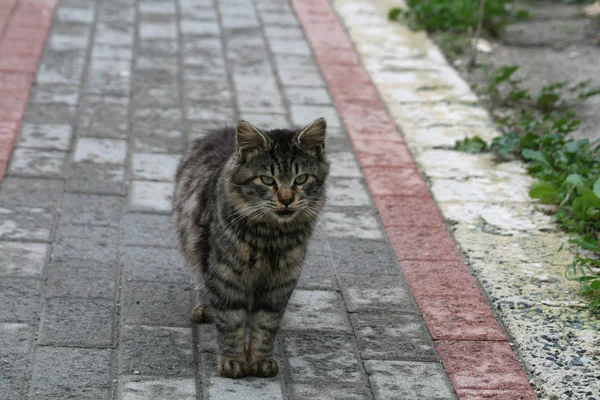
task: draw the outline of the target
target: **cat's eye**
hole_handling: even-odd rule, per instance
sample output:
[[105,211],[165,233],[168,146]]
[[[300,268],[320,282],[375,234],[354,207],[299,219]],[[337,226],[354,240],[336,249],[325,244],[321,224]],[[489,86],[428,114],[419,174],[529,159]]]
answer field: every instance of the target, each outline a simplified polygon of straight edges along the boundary
[[304,184],[307,180],[308,179],[308,175],[307,174],[303,174],[298,176],[297,176],[295,180],[295,183],[301,185],[299,184]]
[[274,184],[275,182],[275,181],[272,177],[264,175],[260,176],[261,181],[266,185],[270,186]]

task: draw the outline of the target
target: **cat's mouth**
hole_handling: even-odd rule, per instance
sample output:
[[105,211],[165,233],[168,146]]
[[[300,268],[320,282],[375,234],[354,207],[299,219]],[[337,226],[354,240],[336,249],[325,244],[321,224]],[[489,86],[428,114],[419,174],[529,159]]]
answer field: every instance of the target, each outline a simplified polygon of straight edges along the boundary
[[295,212],[295,210],[289,209],[281,209],[283,210],[278,210],[276,211],[277,215],[282,216],[292,216]]

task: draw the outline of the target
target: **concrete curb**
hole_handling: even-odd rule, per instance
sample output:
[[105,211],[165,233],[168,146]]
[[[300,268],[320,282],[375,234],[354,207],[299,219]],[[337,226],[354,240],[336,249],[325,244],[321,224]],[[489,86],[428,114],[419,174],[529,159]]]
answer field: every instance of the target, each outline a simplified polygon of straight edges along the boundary
[[52,22],[54,12],[59,0],[34,1],[30,0],[4,0],[0,5],[0,182],[2,182],[6,170],[18,135],[20,123],[24,113],[37,69]]
[[[327,0],[293,0],[293,4],[347,131],[353,142],[357,156],[393,247],[431,334],[454,389],[460,399],[488,398],[517,399],[535,399],[536,397],[507,340],[464,262],[451,236],[444,225],[426,184],[412,160],[406,144],[380,98],[379,94],[362,65],[350,39]],[[458,89],[457,97],[472,100],[462,95]],[[401,48],[391,51],[401,53]]]

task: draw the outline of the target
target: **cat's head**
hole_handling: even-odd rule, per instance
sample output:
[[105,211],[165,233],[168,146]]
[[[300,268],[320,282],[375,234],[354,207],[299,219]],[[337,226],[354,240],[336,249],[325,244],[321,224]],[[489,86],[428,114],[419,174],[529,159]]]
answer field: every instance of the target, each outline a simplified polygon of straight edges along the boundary
[[231,171],[230,182],[230,189],[235,195],[239,209],[246,209],[256,218],[280,222],[315,219],[325,202],[325,182],[329,172],[329,165],[326,158],[325,149],[326,121],[320,117],[302,129],[294,130],[281,129],[273,130],[262,130],[245,121],[239,122],[236,128],[236,152],[234,156],[235,164]]

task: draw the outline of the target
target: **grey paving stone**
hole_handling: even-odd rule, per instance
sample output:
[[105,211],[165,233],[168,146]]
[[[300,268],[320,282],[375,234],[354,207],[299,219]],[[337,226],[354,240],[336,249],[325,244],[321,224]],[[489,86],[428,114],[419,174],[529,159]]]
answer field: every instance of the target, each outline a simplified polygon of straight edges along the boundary
[[144,14],[150,14],[171,15],[175,15],[176,11],[175,3],[167,3],[160,1],[144,1],[139,3],[139,11]]
[[58,202],[62,188],[62,182],[59,180],[37,179],[10,177],[6,177],[1,184],[0,199],[0,205],[9,207],[12,206],[18,206],[36,208],[46,208],[55,209]]
[[390,246],[389,242],[378,240],[352,239],[329,239],[329,243],[331,248],[331,261],[336,271],[340,273],[359,274],[376,274],[399,275],[400,271],[394,254]]
[[46,49],[41,59],[36,78],[36,82],[46,84],[62,84],[79,85],[82,79],[85,63],[85,52],[80,50],[58,50]]
[[169,39],[154,39],[152,40],[140,40],[138,53],[139,55],[160,56],[177,56],[179,48],[177,40]]
[[[172,61],[172,58],[164,57],[154,57],[148,58],[148,62],[152,62],[154,65],[146,65],[138,60],[138,65],[133,76],[133,91],[142,91],[146,89],[171,88],[178,91],[177,80],[177,65],[171,65]],[[143,62],[144,58],[141,59]]]
[[223,45],[220,38],[188,38],[182,38],[183,45],[182,54],[194,54],[198,57],[201,57],[206,59],[214,57],[215,58],[223,58]]
[[79,109],[79,113],[77,118],[78,132],[79,136],[88,136],[104,138],[111,138],[126,139],[128,135],[128,108],[129,101],[126,97],[106,96],[86,95],[82,99]]
[[41,125],[24,123],[21,127],[19,138],[17,144],[18,147],[27,148],[42,148],[46,149],[67,151],[69,149],[72,135],[71,126],[63,124],[51,125]]
[[351,317],[358,341],[358,345],[363,359],[417,360],[422,361],[439,361],[428,331],[421,316],[414,314],[394,314],[390,313],[380,314],[367,314],[360,313],[351,315]]
[[207,58],[197,54],[184,54],[183,57],[184,63],[183,78],[186,82],[198,80],[203,80],[209,77],[217,77],[220,79],[226,78],[227,71],[225,70],[224,61],[221,54]]
[[341,177],[350,178],[357,178],[362,180],[363,176],[356,160],[354,153],[350,151],[344,152],[331,152],[328,154],[328,158],[331,164],[330,176],[334,178],[333,181],[337,181],[337,178]]
[[133,50],[132,46],[128,45],[123,45],[119,43],[114,44],[102,43],[94,43],[91,56],[93,58],[101,58],[121,60],[125,60],[130,61],[133,57]]
[[106,348],[113,346],[115,340],[116,306],[112,300],[96,299],[74,299],[62,297],[47,298],[41,317],[39,343],[41,345],[83,347]]
[[125,45],[132,46],[134,41],[134,26],[126,21],[122,22],[118,21],[99,21],[96,26],[96,31],[94,39],[94,43],[103,43],[110,44],[119,43]]
[[373,397],[368,387],[358,385],[354,386],[348,385],[337,385],[323,384],[316,386],[313,384],[294,384],[293,387],[294,398],[300,400],[372,400]]
[[298,20],[292,12],[277,12],[265,11],[260,13],[260,18],[265,26],[272,25],[288,26],[299,25]]
[[304,67],[299,67],[295,68],[284,68],[278,69],[278,73],[283,85],[292,86],[305,86],[310,88],[324,86],[326,86],[317,68],[315,67],[310,68]]
[[177,25],[174,23],[166,23],[150,22],[142,21],[139,26],[139,34],[140,38],[144,40],[159,39],[177,39]]
[[299,126],[304,126],[311,122],[315,119],[321,117],[325,118],[327,123],[328,127],[341,127],[341,122],[339,117],[335,108],[331,106],[321,106],[299,105],[291,105],[290,109],[292,121]]
[[286,114],[286,112],[282,97],[278,92],[239,92],[237,94],[238,109],[242,112],[276,114]]
[[278,71],[286,69],[314,69],[316,65],[314,58],[310,55],[279,54],[274,54],[273,58],[274,58],[276,67]]
[[219,377],[212,377],[208,384],[208,392],[210,400],[226,400],[249,399],[282,400],[283,396],[280,383],[275,379],[266,379],[254,378],[239,380],[235,380]]
[[70,124],[74,119],[76,111],[75,107],[64,103],[51,103],[43,104],[29,103],[23,117],[23,121],[31,123],[44,124]]
[[257,92],[278,93],[279,90],[275,76],[273,73],[266,73],[262,76],[253,74],[241,73],[234,73],[232,77],[236,89],[240,92],[249,92],[247,93]]
[[179,62],[177,58],[169,57],[147,56],[144,55],[136,57],[134,65],[134,86],[138,84],[141,88],[144,82],[144,78],[150,79],[153,78],[157,80],[153,84],[171,84],[177,79],[177,75],[179,71]]
[[440,363],[428,363],[404,361],[384,361],[366,360],[365,366],[369,375],[369,380],[374,391],[376,399],[387,400],[393,400],[401,398],[411,399],[434,400],[451,400],[455,399],[454,393],[450,386],[443,368]]
[[106,262],[89,260],[71,259],[66,260],[54,260],[48,265],[47,282],[45,288],[45,297],[51,297],[62,296],[67,297],[98,298],[114,299],[116,295],[117,283],[119,268],[119,264],[115,262]]
[[180,99],[179,96],[179,89],[177,84],[165,85],[157,85],[151,84],[140,88],[135,88],[133,93],[132,100],[134,107],[170,107],[179,106]]
[[127,142],[124,140],[91,138],[79,138],[76,143],[74,151],[73,162],[90,162],[100,164],[124,164],[125,162],[127,150]]
[[87,78],[83,89],[85,93],[122,96],[126,96],[129,94],[130,80],[130,74],[131,64],[128,60],[93,58],[90,64]]
[[22,398],[26,387],[30,369],[29,360],[29,352],[34,333],[34,328],[26,324],[0,323],[0,372],[2,376],[0,380],[0,398],[5,399],[17,399]]
[[77,34],[61,34],[56,31],[56,27],[60,24],[55,24],[55,32],[51,34],[49,40],[47,41],[46,48],[56,50],[70,50],[75,49],[85,51],[89,45],[89,39],[90,27],[82,24],[69,24],[72,30],[74,26],[81,31],[79,32],[73,32]]
[[194,379],[190,378],[183,378],[179,379],[175,378],[149,377],[131,376],[119,376],[117,400],[196,400],[196,388]]
[[93,162],[76,162],[69,165],[65,187],[65,191],[76,192],[83,192],[99,194],[106,194],[123,195],[126,193],[125,170],[124,165],[100,164]]
[[177,247],[174,230],[172,226],[172,221],[170,216],[166,215],[158,215],[138,213],[130,213],[125,216],[125,245],[132,245],[168,247],[174,248]]
[[300,278],[298,282],[297,287],[301,289],[311,289],[338,290],[337,282],[333,276],[330,264],[330,257],[329,253],[318,253],[309,249],[309,251],[304,262]]
[[188,284],[192,281],[191,272],[184,269],[184,264],[183,259],[177,249],[138,247],[125,247],[121,256],[121,261],[123,265],[122,276],[127,280],[136,280],[165,282],[177,282],[183,285]]
[[307,105],[323,105],[330,106],[332,102],[326,89],[319,87],[305,87],[285,86],[284,89],[285,95],[290,104]]
[[202,20],[188,19],[183,19],[180,23],[180,28],[182,35],[187,36],[219,36],[221,32],[219,24],[215,21]]
[[36,277],[41,277],[48,251],[48,245],[43,243],[17,242],[0,241],[0,275],[5,276]]
[[321,332],[316,333],[307,332],[299,334],[288,333],[284,338],[285,348],[290,368],[290,375],[293,382],[304,382],[312,384],[327,383],[351,383],[358,384],[362,383],[360,367],[352,337],[347,335]]
[[338,275],[348,310],[352,312],[417,312],[416,306],[401,276],[371,275],[367,277],[364,275],[357,275],[342,274]]
[[171,207],[172,194],[174,189],[174,183],[170,182],[157,182],[134,180],[131,186],[129,203],[130,209],[137,211],[149,211],[170,213]]
[[279,129],[289,127],[290,125],[285,115],[279,114],[268,114],[250,113],[246,112],[241,114],[241,119],[245,120],[253,124],[262,129]]
[[184,96],[188,102],[199,102],[212,100],[220,102],[231,102],[232,98],[231,93],[227,79],[224,77],[220,79],[202,77],[202,79],[194,79],[194,81],[184,89]]
[[371,201],[370,196],[364,185],[362,178],[345,178],[332,176],[328,183],[327,191],[328,199],[327,201],[329,206],[352,207],[371,206]]
[[94,19],[94,9],[90,8],[66,7],[62,6],[58,8],[56,15],[58,21],[65,22],[74,22],[87,24],[91,24]]
[[113,196],[107,196],[89,195],[77,193],[65,193],[62,200],[60,214],[60,221],[64,224],[84,224],[98,226],[119,226],[122,216],[124,198]]
[[57,347],[37,347],[36,362],[34,366],[29,398],[38,400],[79,400],[86,399],[109,400],[111,395],[111,376],[110,372],[111,350]]
[[369,208],[341,208],[333,209],[329,208],[324,211],[321,218],[321,223],[328,236],[334,238],[347,238],[370,239],[384,239],[379,225],[378,218],[373,210]]
[[32,89],[29,102],[35,104],[64,104],[74,106],[77,104],[79,98],[80,88],[78,85],[50,84],[37,83]]
[[268,25],[264,27],[265,35],[269,38],[291,38],[298,39],[304,37],[304,33],[299,26],[274,26]]
[[198,102],[189,107],[188,110],[187,116],[189,120],[209,120],[229,122],[235,119],[234,116],[235,114],[232,105],[223,103],[202,102],[202,103]]
[[228,13],[222,14],[221,18],[222,26],[224,30],[238,30],[256,28],[260,26],[258,18],[254,15],[248,14],[241,11],[237,13]]
[[180,107],[148,107],[146,108],[136,108],[133,113],[132,118],[132,127],[133,131],[137,132],[141,130],[149,130],[157,127],[160,128],[181,128],[182,126],[183,113]]
[[194,371],[192,352],[192,333],[191,328],[132,326],[123,325],[121,329],[121,339],[119,349],[119,374],[131,374],[149,375],[167,377],[193,377]]
[[12,239],[42,241],[50,241],[54,217],[54,213],[48,209],[11,206],[5,207],[0,205],[0,239]]
[[141,130],[131,133],[135,135],[133,139],[133,151],[137,152],[152,153],[182,153],[184,148],[184,134],[183,130],[163,128],[156,128],[149,130]]
[[184,285],[180,283],[166,282],[132,281],[127,281],[124,285],[122,305],[122,319],[126,324],[133,325],[178,326],[190,326],[191,322],[192,299],[191,285]]
[[113,262],[117,261],[118,255],[118,249],[121,235],[119,229],[111,227],[103,227],[80,225],[61,225],[57,229],[57,238],[54,244],[51,259],[56,260],[81,259],[104,262]]
[[21,323],[29,323],[34,321],[40,308],[40,301],[39,294],[41,287],[41,282],[36,279],[12,278],[3,278],[0,281],[0,304],[3,304],[0,308],[0,322]]
[[279,38],[270,38],[269,43],[271,51],[276,54],[310,55],[311,51],[309,46],[305,39]]
[[164,154],[140,153],[132,153],[132,171],[134,179],[160,181],[173,182],[175,177],[175,173],[180,159],[180,155]]
[[295,290],[290,300],[284,317],[283,328],[287,330],[311,330],[345,332],[350,332],[351,330],[347,315],[342,299],[339,293],[332,291],[302,290]]
[[9,174],[39,177],[60,177],[63,172],[66,159],[67,153],[58,151],[51,151],[35,149],[21,148],[16,147],[13,151],[8,170]]

